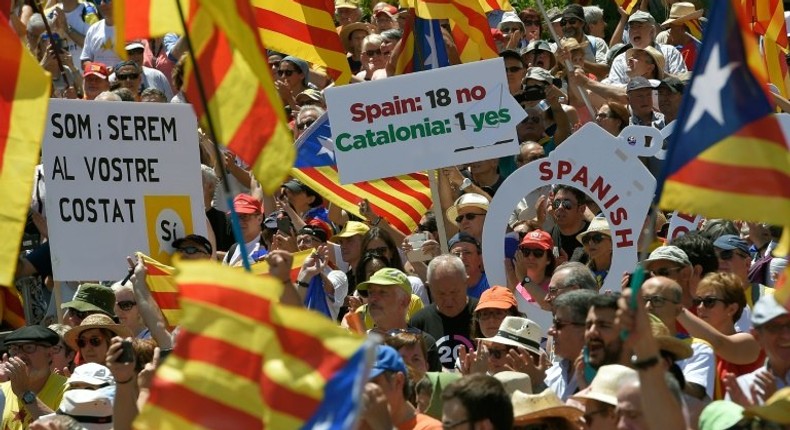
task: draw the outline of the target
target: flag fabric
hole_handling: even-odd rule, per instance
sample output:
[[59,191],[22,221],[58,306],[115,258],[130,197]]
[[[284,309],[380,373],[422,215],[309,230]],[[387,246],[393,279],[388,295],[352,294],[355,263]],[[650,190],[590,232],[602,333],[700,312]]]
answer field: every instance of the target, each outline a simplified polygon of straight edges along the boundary
[[740,219],[786,225],[790,205],[790,148],[769,101],[762,61],[746,17],[737,0],[714,2],[704,41],[690,86],[681,106],[678,125],[672,137],[657,191],[662,209],[675,209],[712,218]]
[[397,75],[449,66],[450,64],[439,21],[435,20],[427,20],[415,16],[413,30],[408,23],[402,37],[403,43],[403,48],[397,60],[395,74]]
[[[487,18],[485,13],[487,8],[498,2],[490,2],[483,0],[407,0],[400,3],[407,3],[409,8],[414,8],[417,17],[427,19],[448,19],[457,26],[469,39],[469,43],[475,43],[469,49],[476,45],[479,56],[473,60],[496,58],[498,53],[491,34]],[[464,49],[459,49],[459,54],[463,53]]]
[[0,287],[0,308],[2,311],[2,322],[13,329],[20,328],[26,325],[23,305],[21,296],[16,288],[12,285],[11,287]]
[[[767,38],[775,42],[784,50],[789,49],[788,42],[787,31],[782,0],[742,0],[742,6],[754,32]],[[734,3],[733,7],[739,6]]]
[[345,185],[340,185],[335,159],[333,142],[328,116],[324,114],[300,136],[296,143],[297,156],[292,175],[300,180],[328,200],[350,213],[360,216],[357,204],[364,199],[368,200],[374,212],[384,217],[392,227],[405,234],[411,234],[422,216],[432,205],[431,195],[427,174],[415,173],[394,177]]
[[137,257],[143,261],[146,269],[146,276],[145,281],[151,293],[152,297],[162,312],[171,330],[180,324],[183,312],[178,301],[179,293],[174,276],[176,271],[173,267],[163,264],[152,258],[142,253],[137,253]]
[[337,86],[350,82],[351,72],[345,50],[334,25],[334,2],[330,0],[252,0],[255,20],[261,35],[268,48],[303,59],[315,65],[323,65]]
[[294,155],[292,134],[287,124],[282,104],[274,86],[265,53],[253,19],[250,3],[242,0],[230,3],[217,0],[200,0],[200,7],[190,20],[189,26],[198,69],[206,93],[207,107],[201,101],[197,79],[191,67],[187,67],[184,90],[202,123],[206,123],[206,116],[210,113],[216,133],[216,139],[249,165],[265,192],[271,194],[279,188],[293,164]]
[[635,6],[639,3],[639,0],[615,0],[615,1],[619,7],[623,8],[626,12],[626,13],[630,15]]
[[774,296],[778,303],[779,303],[789,310],[790,310],[790,284],[788,281],[790,278],[790,265],[782,271],[774,286],[775,288],[775,292]]
[[0,63],[3,67],[3,76],[0,80],[0,198],[3,202],[0,206],[0,277],[0,286],[13,286],[22,236],[26,222],[39,155],[44,132],[51,87],[51,77],[23,45],[20,39],[9,25],[3,22],[0,26]]
[[484,12],[490,12],[494,10],[510,11],[515,9],[513,7],[508,0],[479,0]]
[[209,262],[182,262],[177,264],[179,272],[177,280],[185,313],[174,351],[158,370],[152,383],[150,398],[133,425],[140,429],[167,429],[195,428],[199,429],[254,428],[290,429],[303,428],[350,428],[358,411],[361,387],[366,378],[367,348],[364,339],[347,332],[321,316],[304,309],[276,304],[283,287],[279,281],[269,277],[262,277]]
[[701,19],[693,19],[685,22],[684,24],[689,33],[694,38],[698,41],[702,41],[703,31],[703,27]]
[[[293,254],[293,260],[290,273],[290,278],[293,283],[297,282],[297,277],[306,258],[310,256],[313,251],[311,248],[310,250],[300,251]],[[253,264],[251,268],[252,273],[260,275],[267,274],[270,272],[268,262],[264,260]]]
[[183,34],[184,28],[179,17],[178,6],[179,1],[187,22],[196,9],[198,0],[180,0],[166,1],[144,0],[113,0],[112,4],[115,39],[114,47],[117,54],[122,58],[126,58],[125,43],[128,40],[155,38],[163,36],[168,33],[174,33]]
[[765,64],[768,76],[768,81],[776,86],[779,91],[779,94],[786,98],[790,97],[790,74],[788,74],[788,68],[785,54],[776,42],[763,37],[763,49]]

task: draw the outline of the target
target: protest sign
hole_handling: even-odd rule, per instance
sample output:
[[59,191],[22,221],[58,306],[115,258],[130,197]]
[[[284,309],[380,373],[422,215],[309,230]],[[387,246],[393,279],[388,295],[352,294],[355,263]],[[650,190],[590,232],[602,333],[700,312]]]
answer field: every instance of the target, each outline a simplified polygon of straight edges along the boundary
[[332,129],[340,181],[344,184],[400,175],[414,172],[512,155],[518,152],[518,141],[515,126],[527,115],[509,92],[502,58],[493,59],[394,77],[361,84],[329,88],[325,92]]
[[93,102],[53,99],[50,104],[43,145],[43,168],[45,176],[47,214],[54,278],[59,281],[94,280],[116,280],[122,278],[127,270],[126,257],[138,250],[165,264],[169,263],[173,240],[191,233],[207,236],[199,156],[196,118],[189,105],[145,103]]
[[691,215],[675,211],[674,211],[670,219],[667,234],[667,242],[669,243],[676,238],[681,236],[691,231],[698,229],[703,220],[703,217],[699,215]]
[[[508,219],[517,203],[534,189],[550,185],[560,184],[575,187],[583,192],[600,207],[607,220],[611,232],[613,253],[611,265],[602,290],[620,291],[621,273],[633,271],[637,260],[638,241],[655,189],[656,181],[637,156],[652,156],[661,148],[661,140],[655,138],[657,130],[651,127],[631,126],[618,137],[613,136],[594,123],[587,123],[555,149],[548,157],[535,160],[515,171],[503,182],[490,204],[483,231],[483,255],[486,274],[491,285],[506,285],[506,277],[502,262],[505,258],[503,245]],[[528,303],[517,293],[520,309],[543,327],[551,326],[551,314],[540,309],[536,304]],[[648,141],[645,136],[654,136]]]

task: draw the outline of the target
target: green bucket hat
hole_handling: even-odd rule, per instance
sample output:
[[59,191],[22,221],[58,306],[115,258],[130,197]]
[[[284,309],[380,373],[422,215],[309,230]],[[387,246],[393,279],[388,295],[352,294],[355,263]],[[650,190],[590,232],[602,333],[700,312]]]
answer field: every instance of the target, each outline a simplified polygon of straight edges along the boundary
[[72,300],[61,304],[61,309],[72,308],[82,312],[99,312],[114,318],[115,295],[111,288],[96,284],[87,283],[80,285]]
[[368,289],[370,285],[387,285],[398,286],[408,294],[412,293],[411,283],[405,273],[397,269],[391,268],[382,268],[373,274],[368,281],[358,284],[356,289],[364,291]]
[[699,430],[725,430],[733,426],[742,420],[744,408],[730,401],[719,400],[711,403],[705,407],[700,416],[699,421]]

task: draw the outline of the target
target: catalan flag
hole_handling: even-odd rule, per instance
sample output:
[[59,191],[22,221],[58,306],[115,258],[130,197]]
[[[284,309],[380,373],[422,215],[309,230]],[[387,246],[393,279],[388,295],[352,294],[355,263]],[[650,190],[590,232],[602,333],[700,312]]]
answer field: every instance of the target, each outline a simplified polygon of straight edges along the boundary
[[749,22],[737,0],[714,2],[704,41],[695,69],[695,73],[680,110],[679,123],[672,137],[657,191],[662,209],[675,209],[712,218],[740,219],[786,225],[790,206],[790,148],[770,104],[765,85],[765,74],[754,37],[748,26]]
[[[405,4],[414,9],[417,17],[427,19],[448,19],[458,27],[476,45],[480,56],[474,60],[496,58],[498,53],[490,31],[485,11],[497,1],[488,2],[483,0],[402,0],[401,4]],[[463,53],[463,49],[459,49],[459,53]]]
[[51,84],[50,74],[43,70],[36,59],[31,55],[9,25],[2,23],[0,29],[0,65],[3,71],[0,80],[0,202],[0,270],[0,286],[13,286],[23,230],[26,222],[33,184],[45,127]]
[[[314,251],[310,250],[305,250],[293,254],[293,260],[290,273],[290,278],[293,283],[297,282],[297,277],[305,260]],[[251,265],[251,273],[260,275],[268,274],[270,270],[267,261],[261,261]]]
[[334,153],[334,146],[328,117],[325,113],[313,125],[300,136],[295,145],[298,153],[292,174],[328,200],[349,212],[359,216],[358,203],[365,199],[369,201],[372,209],[387,220],[390,225],[405,234],[410,234],[417,225],[423,214],[430,209],[432,202],[427,174],[418,173],[340,186]]
[[625,10],[627,14],[631,14],[631,13],[634,8],[639,2],[639,0],[615,0],[618,6],[622,7]]
[[352,423],[357,411],[361,384],[366,376],[363,339],[346,332],[321,316],[306,310],[275,303],[284,286],[273,278],[257,276],[210,262],[180,262],[177,280],[181,293],[184,316],[174,351],[158,370],[153,381],[149,400],[133,425],[139,429],[195,429],[260,428],[285,429],[308,428],[351,428],[342,424]]
[[397,60],[395,74],[397,75],[449,66],[450,65],[440,26],[438,20],[427,20],[415,16],[413,28],[408,20],[402,39],[403,47]]
[[175,270],[173,267],[165,265],[144,254],[137,252],[137,258],[142,260],[146,269],[146,277],[145,281],[151,293],[152,297],[160,309],[168,324],[171,329],[180,324],[183,313],[178,301],[178,289],[174,278]]
[[694,38],[698,41],[702,41],[703,31],[703,27],[701,19],[692,19],[685,22],[684,24],[687,29],[689,33]]
[[249,165],[265,192],[272,193],[278,189],[293,164],[294,154],[291,132],[287,125],[282,104],[274,87],[263,47],[256,29],[249,0],[242,0],[230,3],[217,0],[200,0],[200,8],[189,21],[190,33],[197,63],[193,66],[199,69],[208,105],[204,106],[201,101],[196,77],[191,67],[186,68],[185,91],[201,122],[205,123],[206,117],[210,113],[215,127],[216,139]]
[[790,76],[787,65],[785,52],[781,49],[777,43],[764,37],[763,40],[763,56],[767,73],[768,82],[773,83],[779,91],[779,94],[786,98],[790,97]]
[[[779,45],[785,51],[789,48],[788,41],[786,23],[784,13],[783,2],[780,0],[742,0],[742,6],[746,13],[747,18],[754,32],[765,37]],[[732,6],[736,7],[739,5],[735,4]]]
[[0,309],[2,312],[2,321],[5,325],[14,329],[22,327],[26,325],[24,310],[21,296],[18,291],[14,286],[9,287],[0,287]]
[[166,1],[144,0],[112,0],[115,41],[114,45],[117,53],[122,58],[126,58],[125,43],[128,40],[154,38],[163,36],[168,33],[177,33],[182,34],[184,29],[179,17],[178,4],[180,4],[187,21],[191,15],[195,13],[197,6],[197,0],[180,0]]
[[350,81],[351,73],[345,50],[334,25],[334,2],[330,0],[252,0],[256,23],[262,37],[268,47],[277,51],[288,54],[325,67],[329,76],[338,84],[345,84]]
[[498,10],[509,11],[514,9],[508,0],[479,0],[484,12],[489,12],[494,10]]

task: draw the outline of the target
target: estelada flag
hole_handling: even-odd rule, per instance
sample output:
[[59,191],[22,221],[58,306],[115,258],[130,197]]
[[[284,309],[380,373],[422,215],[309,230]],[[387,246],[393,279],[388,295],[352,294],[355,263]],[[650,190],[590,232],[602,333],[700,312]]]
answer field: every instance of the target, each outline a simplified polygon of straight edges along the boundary
[[0,285],[7,287],[13,286],[23,231],[26,223],[35,175],[35,168],[38,163],[52,83],[50,74],[43,70],[7,23],[0,23],[0,93],[0,202]]
[[677,126],[671,140],[657,191],[662,209],[675,209],[712,218],[737,219],[787,225],[790,212],[790,155],[786,133],[773,113],[767,90],[764,66],[739,0],[714,2],[703,45],[694,69],[695,73],[682,103]]

